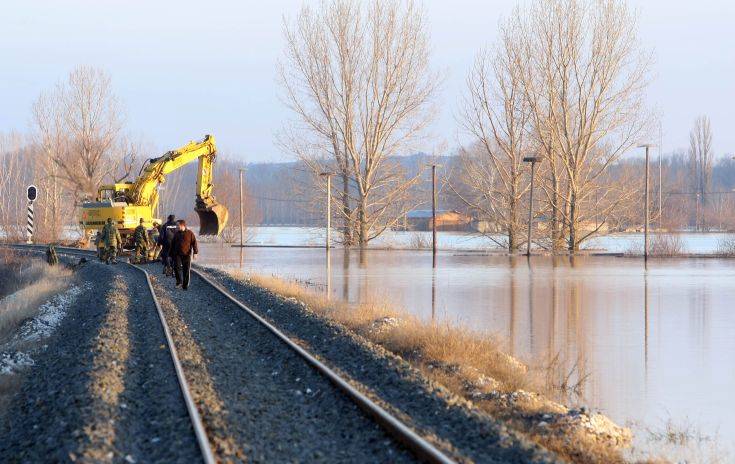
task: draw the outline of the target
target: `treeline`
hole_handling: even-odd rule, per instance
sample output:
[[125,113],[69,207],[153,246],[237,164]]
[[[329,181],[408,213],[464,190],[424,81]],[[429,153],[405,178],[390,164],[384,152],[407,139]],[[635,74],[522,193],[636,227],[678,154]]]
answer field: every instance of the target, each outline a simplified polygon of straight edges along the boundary
[[[431,204],[430,165],[439,165],[440,206],[464,211],[485,225],[486,233],[500,246],[514,253],[526,246],[532,165],[534,160],[536,193],[532,211],[534,245],[556,252],[575,252],[585,240],[608,231],[636,229],[642,224],[643,179],[638,148],[652,139],[656,122],[645,105],[651,55],[639,42],[635,15],[623,1],[573,0],[539,0],[519,5],[500,25],[499,40],[478,52],[475,62],[467,71],[465,95],[456,110],[458,123],[469,142],[455,150],[437,149],[433,154],[406,156],[427,145],[426,134],[438,110],[436,102],[444,77],[432,67],[429,24],[422,6],[410,0],[331,0],[303,9],[284,26],[285,49],[279,69],[281,91],[291,116],[276,139],[279,146],[296,160],[288,163],[250,164],[220,154],[216,167],[215,196],[231,210],[228,241],[239,223],[239,175],[244,168],[244,224],[297,225],[324,225],[328,178],[337,239],[346,246],[364,246],[401,221],[409,211]],[[120,102],[105,71],[79,66],[57,85],[40,95],[31,109],[33,128],[29,136],[3,135],[0,161],[6,173],[0,183],[3,200],[0,223],[5,234],[22,235],[25,185],[32,179],[42,187],[38,206],[44,232],[55,240],[64,225],[76,222],[75,209],[85,198],[92,198],[100,184],[134,177],[145,158],[158,155],[128,135]],[[714,155],[709,119],[700,116],[693,125],[688,149],[670,156],[651,166],[651,208],[654,227],[672,230],[716,230],[732,228],[732,163]],[[171,213],[195,221],[192,210],[194,195],[194,165],[172,174],[162,187],[159,217]]]
[[36,239],[43,241],[56,241],[63,237],[63,228],[77,224],[76,208],[84,199],[95,199],[100,183],[125,180],[140,164],[144,150],[142,143],[133,141],[125,129],[122,106],[112,90],[110,77],[103,71],[95,68],[80,66],[54,86],[41,93],[31,107],[32,129],[26,134],[15,133],[0,134],[0,166],[3,170],[0,182],[0,226],[4,238],[17,240],[23,237],[25,229],[26,187],[32,183],[39,187],[40,195],[35,205]]
[[[610,168],[647,137],[653,120],[644,105],[650,57],[638,42],[635,17],[624,2],[585,0],[540,0],[516,8],[500,26],[500,39],[489,48],[479,51],[474,66],[468,71],[465,97],[459,109],[459,123],[473,141],[458,151],[458,160],[444,179],[457,200],[476,217],[489,224],[499,245],[515,253],[526,242],[527,206],[530,183],[529,154],[538,158],[538,195],[533,217],[545,227],[536,227],[533,242],[552,251],[576,251],[584,241],[606,229],[607,225],[631,214],[640,188],[636,179],[621,169],[614,173]],[[366,3],[355,0],[331,0],[315,8],[306,7],[285,28],[286,47],[281,74],[282,88],[295,119],[285,127],[280,142],[310,169],[314,190],[326,190],[325,173],[333,173],[332,191],[343,244],[364,246],[416,207],[416,189],[421,187],[428,165],[418,172],[407,172],[397,158],[424,136],[436,112],[434,101],[443,79],[431,66],[428,25],[423,9],[412,1],[390,0]]]

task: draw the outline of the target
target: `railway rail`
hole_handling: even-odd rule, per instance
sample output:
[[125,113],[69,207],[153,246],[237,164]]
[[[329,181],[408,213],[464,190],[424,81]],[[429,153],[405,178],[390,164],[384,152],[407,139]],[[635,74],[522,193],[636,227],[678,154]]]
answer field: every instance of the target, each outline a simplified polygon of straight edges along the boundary
[[[201,279],[215,292],[235,306],[279,341],[312,369],[328,381],[351,402],[357,406],[369,419],[375,423],[393,440],[399,443],[421,462],[447,464],[456,462],[403,423],[403,422],[356,389],[349,382],[270,323],[220,285],[198,270],[192,268],[192,273]],[[144,274],[167,341],[167,347],[174,365],[179,384],[204,462],[209,463],[217,462],[211,441],[207,434],[207,428],[194,400],[185,370],[179,357],[175,341],[149,273],[140,266],[124,263]],[[72,248],[57,247],[57,253],[88,258],[95,258],[94,252]],[[41,251],[46,247],[38,245],[11,245],[13,249]]]

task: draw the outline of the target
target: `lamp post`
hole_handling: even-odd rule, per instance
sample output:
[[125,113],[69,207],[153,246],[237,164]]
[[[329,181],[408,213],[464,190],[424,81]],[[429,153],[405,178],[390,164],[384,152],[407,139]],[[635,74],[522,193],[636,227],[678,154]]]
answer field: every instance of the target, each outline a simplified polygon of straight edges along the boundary
[[541,162],[542,158],[537,156],[529,156],[523,158],[523,162],[530,163],[531,165],[531,174],[530,195],[529,204],[528,219],[527,242],[527,247],[526,256],[530,257],[531,237],[532,232],[533,210],[534,185],[535,181],[535,165]]
[[644,222],[644,261],[647,261],[649,249],[648,245],[649,241],[648,239],[649,223],[649,151],[652,144],[642,144],[637,148],[645,148],[645,162],[644,203],[645,201],[644,210],[645,217]]
[[334,174],[333,172],[323,172],[318,175],[328,178],[327,179],[327,191],[326,226],[326,239],[325,246],[327,251],[329,251],[331,242],[331,179]]

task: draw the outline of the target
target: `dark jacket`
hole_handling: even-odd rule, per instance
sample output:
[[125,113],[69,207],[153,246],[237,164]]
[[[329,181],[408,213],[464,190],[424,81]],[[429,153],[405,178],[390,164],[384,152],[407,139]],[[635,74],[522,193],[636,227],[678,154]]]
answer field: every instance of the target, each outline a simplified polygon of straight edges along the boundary
[[161,226],[159,238],[159,244],[163,247],[167,249],[171,247],[174,237],[178,231],[178,224],[174,221],[170,221],[165,223]]
[[191,230],[187,229],[183,231],[177,231],[172,242],[171,253],[174,256],[178,255],[183,256],[187,256],[192,254],[198,254],[198,248],[196,238],[194,234]]

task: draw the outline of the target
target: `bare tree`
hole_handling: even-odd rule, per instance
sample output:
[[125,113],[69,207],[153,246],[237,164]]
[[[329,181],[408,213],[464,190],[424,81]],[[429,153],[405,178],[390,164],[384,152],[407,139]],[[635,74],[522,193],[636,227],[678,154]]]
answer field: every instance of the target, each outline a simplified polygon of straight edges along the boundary
[[66,81],[59,82],[53,90],[41,94],[35,103],[33,109],[38,141],[54,165],[49,171],[54,177],[59,179],[73,192],[76,199],[93,198],[102,181],[120,181],[130,174],[135,158],[134,148],[122,134],[123,119],[121,106],[117,98],[112,92],[110,76],[104,71],[89,67],[78,67],[70,73]]
[[25,218],[24,210],[25,200],[24,184],[26,180],[24,174],[27,170],[22,154],[23,140],[21,134],[14,132],[6,133],[0,133],[0,169],[2,173],[0,177],[0,195],[2,199],[0,203],[0,238],[13,241],[21,238],[24,230]]
[[287,104],[296,114],[298,122],[289,132],[285,145],[309,166],[319,187],[325,189],[317,174],[324,170],[334,171],[340,176],[335,199],[343,220],[343,234],[347,237],[355,231],[361,247],[393,225],[412,207],[410,191],[422,176],[407,176],[393,158],[403,153],[421,134],[434,115],[431,101],[439,82],[438,75],[430,70],[428,35],[423,11],[411,0],[380,0],[364,4],[355,0],[330,0],[322,3],[316,12],[305,6],[293,24],[286,24],[284,31],[287,43],[285,64],[280,71]]
[[689,163],[691,174],[692,191],[694,192],[695,210],[695,230],[706,230],[707,228],[705,209],[707,205],[707,195],[710,190],[712,175],[712,164],[713,160],[712,145],[712,133],[710,125],[710,119],[706,116],[700,116],[695,121],[694,126],[690,134]]
[[534,131],[540,152],[547,156],[545,179],[546,200],[555,217],[559,216],[559,233],[564,233],[567,249],[575,252],[583,241],[597,233],[622,203],[633,195],[622,184],[613,194],[603,181],[609,168],[627,151],[638,143],[650,129],[650,116],[644,105],[644,93],[648,83],[649,58],[638,46],[636,21],[624,2],[612,0],[542,0],[524,9],[518,8],[510,20],[519,31],[518,61],[525,64],[524,83],[526,96],[532,113]]
[[524,241],[526,223],[521,210],[529,183],[528,169],[523,165],[523,158],[531,149],[528,139],[530,116],[529,106],[524,94],[522,63],[518,60],[519,55],[514,48],[517,42],[516,32],[512,23],[502,29],[500,44],[493,53],[484,51],[479,54],[467,79],[468,92],[461,115],[462,126],[473,136],[474,145],[469,149],[460,149],[462,180],[469,188],[465,194],[455,187],[451,188],[477,216],[494,224],[505,236],[505,243],[498,243],[512,252],[517,251]]

